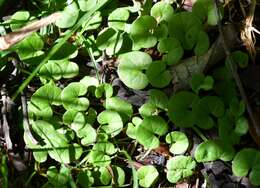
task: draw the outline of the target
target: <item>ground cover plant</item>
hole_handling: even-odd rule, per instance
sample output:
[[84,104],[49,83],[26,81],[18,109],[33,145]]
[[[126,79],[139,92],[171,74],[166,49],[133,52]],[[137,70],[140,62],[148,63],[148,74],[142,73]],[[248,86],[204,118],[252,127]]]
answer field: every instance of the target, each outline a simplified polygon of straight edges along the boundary
[[[248,27],[237,28],[230,20],[235,19],[231,14],[238,5],[236,1],[224,1],[224,3],[212,0],[182,1],[168,0],[154,1],[150,0],[138,1],[96,0],[46,0],[42,1],[32,0],[27,2],[21,2],[10,11],[10,16],[2,17],[0,29],[0,44],[1,98],[1,160],[0,183],[2,187],[116,187],[186,187],[190,185],[198,187],[253,186],[260,186],[259,157],[259,134],[257,126],[256,112],[252,110],[252,104],[258,108],[259,103],[249,101],[237,74],[246,70],[255,59],[254,48],[238,37],[239,32],[247,31]],[[239,3],[241,12],[247,11],[252,14],[256,6],[253,0],[246,5]],[[241,36],[252,37],[251,31],[256,28],[250,26],[250,32]],[[2,8],[9,4],[3,0],[0,4]],[[239,21],[249,18],[245,15]]]

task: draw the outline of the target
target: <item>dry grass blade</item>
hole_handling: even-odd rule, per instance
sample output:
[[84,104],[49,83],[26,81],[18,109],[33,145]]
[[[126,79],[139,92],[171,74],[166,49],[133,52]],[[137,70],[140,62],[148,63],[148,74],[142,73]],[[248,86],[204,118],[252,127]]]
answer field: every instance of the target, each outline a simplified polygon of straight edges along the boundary
[[10,33],[0,37],[0,50],[6,50],[8,49],[15,44],[22,40],[33,32],[34,32],[40,29],[41,28],[46,26],[57,21],[61,16],[61,13],[57,12],[39,20],[33,22],[23,27],[17,31],[13,32]]

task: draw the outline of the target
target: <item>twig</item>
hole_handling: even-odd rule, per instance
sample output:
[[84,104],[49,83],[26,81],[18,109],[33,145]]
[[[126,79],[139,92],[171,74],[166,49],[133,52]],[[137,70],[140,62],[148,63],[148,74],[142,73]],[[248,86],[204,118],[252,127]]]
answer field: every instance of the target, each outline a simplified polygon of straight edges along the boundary
[[[248,114],[251,121],[252,121],[253,127],[258,136],[259,134],[260,136],[260,130],[257,122],[254,117],[253,112],[248,100],[244,89],[238,74],[237,71],[237,66],[233,59],[231,55],[231,53],[225,41],[225,37],[224,37],[222,25],[220,21],[220,11],[218,7],[218,3],[217,0],[212,0],[214,4],[215,8],[215,11],[217,11],[218,19],[218,29],[223,41],[222,45],[225,52],[226,56],[228,60],[228,66],[230,67],[232,74],[237,86],[240,93],[243,101],[245,102]],[[254,139],[254,136],[253,137]]]

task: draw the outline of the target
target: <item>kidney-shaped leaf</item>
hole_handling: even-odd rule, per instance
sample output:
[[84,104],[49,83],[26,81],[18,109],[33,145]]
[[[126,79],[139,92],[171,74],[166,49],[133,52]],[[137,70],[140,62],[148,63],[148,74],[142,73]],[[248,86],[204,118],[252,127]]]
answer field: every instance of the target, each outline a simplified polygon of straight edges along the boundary
[[176,126],[183,127],[191,127],[194,123],[194,119],[193,114],[191,110],[192,104],[198,100],[198,96],[193,93],[186,91],[181,91],[171,97],[169,102],[168,109],[168,115],[170,119]]
[[214,161],[220,159],[224,161],[229,161],[233,159],[235,153],[234,149],[230,144],[221,142],[220,140],[209,140],[202,143],[197,147],[194,155],[197,162],[207,162]]
[[153,32],[156,28],[157,24],[157,22],[154,17],[146,15],[144,16],[142,16],[137,19],[132,23],[130,31],[130,36],[133,42],[135,51],[136,50],[138,50],[141,48],[148,48],[152,47],[156,44],[157,40],[156,36],[154,36]]
[[86,98],[81,96],[85,95],[87,91],[87,86],[86,88],[84,84],[77,82],[73,82],[68,85],[63,89],[61,94],[61,98],[64,108],[68,110],[85,111],[89,106],[89,100]]
[[183,133],[179,131],[174,131],[172,132],[167,134],[166,138],[166,142],[171,145],[170,148],[170,152],[174,154],[180,154],[185,153],[189,146],[189,142],[187,136]]
[[108,26],[111,27],[112,27],[119,30],[125,30],[126,22],[128,20],[129,16],[129,10],[126,8],[119,8],[115,9],[110,15],[109,13],[108,20]]
[[79,12],[79,10],[76,2],[72,2],[72,3],[65,7],[63,11],[62,10],[62,15],[60,19],[56,21],[56,25],[61,28],[68,28],[73,26],[76,22],[78,18]]
[[166,167],[167,169],[167,179],[172,183],[176,183],[179,181],[192,175],[194,170],[196,166],[196,162],[189,156],[176,156],[167,161]]
[[166,68],[166,63],[163,61],[155,61],[151,63],[146,72],[147,77],[149,81],[153,87],[162,88],[168,85],[169,85],[170,82],[172,78],[170,71],[169,72]]
[[251,168],[251,170],[249,174],[249,178],[252,184],[256,186],[258,186],[260,185],[260,181],[259,177],[260,173],[260,152],[255,149],[251,148],[245,148],[247,149],[243,149],[237,153],[232,163],[232,170],[234,174],[234,175],[242,177],[243,176],[247,176],[248,173]]
[[137,125],[136,133],[136,137],[137,141],[141,144],[146,148],[153,149],[157,148],[159,146],[160,142],[156,135],[162,136],[163,135],[167,132],[168,128],[167,124],[164,119],[159,116],[152,116],[148,117],[145,117],[141,124],[138,127]]
[[170,17],[174,14],[174,10],[172,6],[168,3],[163,1],[160,1],[153,5],[153,7],[151,9],[151,14],[150,12],[151,16],[152,16],[156,19],[158,23],[164,20],[167,21],[168,21]]
[[148,187],[146,188],[150,187],[158,180],[159,174],[156,168],[155,167],[150,165],[151,166],[143,166],[137,170],[137,175],[139,180],[139,184],[143,187]]
[[110,110],[106,110],[104,111],[103,111],[98,115],[97,120],[101,125],[101,129],[105,131],[105,132],[113,137],[119,134],[121,131],[123,127],[123,123],[121,118],[119,114],[115,111]]
[[133,89],[141,89],[145,88],[148,84],[148,79],[147,77],[142,71],[146,70],[152,62],[152,58],[147,53],[139,51],[133,51],[120,55],[119,58],[119,62],[118,71],[119,77],[125,85]]

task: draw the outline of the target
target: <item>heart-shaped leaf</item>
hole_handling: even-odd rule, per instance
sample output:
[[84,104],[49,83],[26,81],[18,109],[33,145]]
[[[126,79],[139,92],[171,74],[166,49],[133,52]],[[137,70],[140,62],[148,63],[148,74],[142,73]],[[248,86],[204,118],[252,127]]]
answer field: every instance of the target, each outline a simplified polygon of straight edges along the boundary
[[54,166],[50,166],[48,169],[47,174],[48,180],[52,185],[60,187],[58,186],[65,186],[68,181],[69,181],[70,177],[70,169],[66,167],[63,165],[61,165],[59,172],[58,169]]
[[155,3],[151,9],[151,14],[150,12],[151,16],[152,16],[156,19],[158,23],[164,20],[167,21],[171,18],[170,17],[174,14],[174,12],[173,8],[169,3],[162,1]]
[[78,0],[78,3],[81,11],[84,11],[82,12],[88,11],[92,9],[98,4],[98,0]]
[[84,188],[87,188],[93,185],[94,183],[94,179],[90,171],[82,171],[78,174],[77,178],[77,182]]
[[50,118],[51,117],[53,112],[52,111],[51,105],[61,105],[61,89],[56,86],[55,85],[53,82],[50,82],[41,87],[32,95],[31,100],[28,106],[29,113],[30,117],[32,115],[34,115],[38,117]]
[[148,102],[153,105],[157,107],[158,108],[162,109],[166,111],[168,108],[168,103],[169,101],[167,95],[163,92],[159,90],[155,89],[150,89],[149,92],[149,97]]
[[147,53],[138,51],[133,51],[120,55],[118,60],[119,62],[118,71],[119,77],[125,85],[133,89],[141,89],[145,88],[148,84],[148,79],[147,77],[142,71],[146,70],[152,62],[152,59]]
[[127,20],[128,20],[130,13],[129,15],[129,10],[126,8],[118,8],[113,11],[113,12],[109,14],[108,19],[108,26],[111,27],[112,27],[118,30],[125,30]]
[[171,145],[170,148],[170,152],[176,155],[176,154],[180,154],[185,153],[189,146],[189,142],[187,136],[183,133],[179,131],[174,131],[172,132],[167,134],[166,137],[166,142]]
[[68,28],[73,26],[76,22],[78,18],[79,12],[78,6],[76,2],[72,2],[67,6],[66,6],[62,12],[61,11],[62,15],[61,18],[56,21],[56,25],[61,28]]
[[121,118],[119,114],[115,111],[110,110],[106,110],[104,111],[103,111],[98,115],[97,120],[101,125],[101,129],[105,131],[109,136],[110,134],[112,138],[113,137],[119,134],[121,131],[123,127],[123,123]]
[[183,127],[191,127],[194,123],[194,117],[193,113],[191,109],[193,103],[194,103],[199,100],[198,96],[193,93],[186,91],[181,91],[171,97],[169,102],[168,109],[168,115],[170,119],[176,126]]
[[51,60],[57,60],[70,59],[76,57],[78,53],[77,46],[74,45],[68,42],[66,42],[60,47],[59,47],[57,51],[52,55]]
[[148,165],[150,166],[143,166],[137,170],[137,178],[138,176],[140,186],[145,187],[152,187],[153,184],[155,184],[159,177],[159,174],[157,170],[154,166]]
[[224,161],[228,161],[232,160],[235,154],[234,148],[229,144],[228,143],[224,143],[219,140],[209,140],[202,143],[196,148],[194,156],[195,156],[196,161],[201,162],[207,162],[214,161],[220,159]]
[[167,161],[166,167],[167,169],[167,179],[172,183],[176,183],[179,181],[192,175],[194,170],[196,166],[196,162],[189,156],[176,156]]
[[89,106],[89,100],[86,98],[81,96],[85,95],[87,91],[87,87],[81,83],[79,82],[72,82],[62,90],[61,97],[62,102],[65,109],[69,110],[86,111]]
[[141,144],[146,148],[153,149],[158,147],[160,143],[159,139],[156,136],[156,135],[161,136],[165,134],[167,132],[168,128],[167,124],[164,119],[159,116],[153,116],[149,117],[145,117],[141,124],[137,127],[136,133],[136,137],[137,141]]
[[88,20],[82,24],[82,30],[81,32],[92,30],[94,30],[98,28],[100,27],[98,26],[100,26],[102,22],[102,18],[101,13],[100,11],[96,11],[93,15],[91,20]]
[[133,109],[131,104],[124,100],[118,97],[109,97],[111,98],[107,98],[104,104],[106,109],[109,110],[113,110],[119,113],[122,118],[124,121],[124,122],[128,120],[133,114]]
[[153,104],[148,102],[148,103],[143,104],[138,110],[140,114],[143,118],[145,117],[154,116],[152,115],[157,115],[158,111],[157,113],[157,107]]
[[179,62],[182,57],[184,53],[183,47],[182,47],[180,42],[177,38],[173,37],[167,37],[169,38],[165,38],[159,41],[158,46],[158,51],[164,54],[163,57],[163,58],[167,63],[169,65],[175,64]]
[[243,176],[247,176],[247,175],[250,169],[249,178],[251,183],[256,186],[259,186],[260,184],[259,176],[260,172],[260,152],[255,149],[251,148],[247,148],[239,151],[236,155],[232,163],[232,170],[234,174],[234,175],[242,177]]
[[26,24],[30,17],[30,12],[26,11],[18,11],[16,12],[11,16],[11,20],[10,27],[12,31],[18,30],[20,28]]
[[142,48],[149,48],[155,46],[157,39],[154,35],[153,32],[155,29],[157,25],[157,22],[154,17],[146,15],[144,16],[142,16],[137,19],[132,23],[130,31],[130,36],[132,40],[134,45],[133,49],[138,50]]
[[164,61],[155,61],[151,63],[146,72],[147,77],[152,86],[160,88],[162,88],[168,85],[169,85],[170,82],[172,78],[171,75],[170,71],[166,70],[166,65]]

